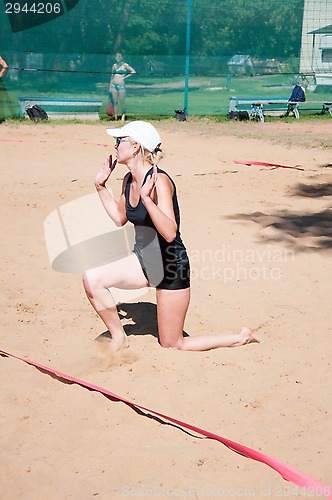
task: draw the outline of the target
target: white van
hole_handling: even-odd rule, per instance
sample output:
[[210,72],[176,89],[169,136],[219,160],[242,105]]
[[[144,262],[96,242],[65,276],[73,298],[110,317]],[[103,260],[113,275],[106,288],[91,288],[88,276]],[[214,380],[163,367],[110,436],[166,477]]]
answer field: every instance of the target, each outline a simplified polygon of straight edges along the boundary
[[314,64],[315,77],[317,86],[332,86],[332,35],[323,35],[320,40],[318,51],[316,53],[316,60]]

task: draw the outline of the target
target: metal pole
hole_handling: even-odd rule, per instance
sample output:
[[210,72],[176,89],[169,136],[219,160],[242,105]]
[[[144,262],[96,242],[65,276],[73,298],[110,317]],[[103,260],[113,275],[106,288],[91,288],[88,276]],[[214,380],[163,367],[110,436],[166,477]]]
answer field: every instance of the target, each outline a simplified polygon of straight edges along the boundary
[[186,41],[186,53],[185,76],[185,81],[184,104],[184,110],[187,117],[188,115],[188,103],[189,83],[189,79],[190,57],[190,40],[191,22],[191,18],[192,0],[188,0],[187,5],[187,18]]
[[311,64],[312,68],[311,67],[313,73],[314,71],[315,73],[315,55],[316,57],[315,50],[315,32],[313,35],[312,53],[312,60]]

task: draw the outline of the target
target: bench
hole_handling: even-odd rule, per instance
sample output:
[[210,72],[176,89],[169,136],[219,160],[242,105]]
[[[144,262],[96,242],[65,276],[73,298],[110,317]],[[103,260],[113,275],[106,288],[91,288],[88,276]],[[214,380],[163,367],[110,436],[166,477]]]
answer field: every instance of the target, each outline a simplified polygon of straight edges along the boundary
[[32,97],[22,96],[18,98],[22,113],[23,116],[26,116],[26,108],[31,105],[36,104],[43,108],[50,118],[71,119],[76,119],[83,120],[87,119],[92,120],[99,120],[99,110],[102,104],[102,100],[88,99],[52,98],[44,97]]
[[264,117],[267,115],[277,115],[279,116],[284,115],[288,116],[291,112],[298,120],[300,116],[300,111],[319,111],[323,114],[329,112],[332,118],[332,102],[313,101],[299,102],[292,102],[285,98],[243,98],[231,97],[229,105],[229,111],[248,111],[250,119],[264,121]]
[[306,101],[304,102],[288,102],[288,109],[286,115],[292,112],[297,119],[299,118],[299,111],[314,111],[321,112],[321,114],[326,114],[324,113],[328,112],[332,118],[332,102],[312,101]]
[[260,98],[248,97],[244,98],[238,97],[231,97],[229,104],[229,111],[248,111],[249,115],[251,119],[258,119],[264,122],[264,115],[280,115],[284,114],[287,110],[288,106],[288,98],[273,99],[275,98]]

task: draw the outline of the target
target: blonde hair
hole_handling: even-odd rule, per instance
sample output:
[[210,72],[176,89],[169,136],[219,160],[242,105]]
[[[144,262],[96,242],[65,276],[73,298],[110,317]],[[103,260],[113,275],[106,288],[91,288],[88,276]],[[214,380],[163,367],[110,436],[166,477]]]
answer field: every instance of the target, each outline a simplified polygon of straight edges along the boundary
[[[144,161],[146,161],[152,165],[156,165],[163,157],[164,156],[162,150],[157,146],[154,151],[150,152],[140,144],[142,155],[143,162]],[[129,140],[133,143],[137,143],[137,141],[131,137],[129,137]]]
[[163,154],[162,150],[158,147],[152,152],[149,151],[143,148],[145,147],[141,146],[142,150],[143,159],[150,163],[151,165],[155,165],[156,164],[163,158]]

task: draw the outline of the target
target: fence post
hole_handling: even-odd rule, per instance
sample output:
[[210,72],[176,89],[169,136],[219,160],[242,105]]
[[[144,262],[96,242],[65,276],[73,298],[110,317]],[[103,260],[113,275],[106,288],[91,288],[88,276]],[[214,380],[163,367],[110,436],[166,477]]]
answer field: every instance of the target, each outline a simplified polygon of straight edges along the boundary
[[189,79],[190,57],[190,42],[191,22],[191,18],[192,0],[188,0],[187,5],[187,16],[186,39],[186,53],[185,76],[185,80],[184,103],[184,110],[187,118],[188,114],[188,107],[189,95],[188,97],[189,89]]

